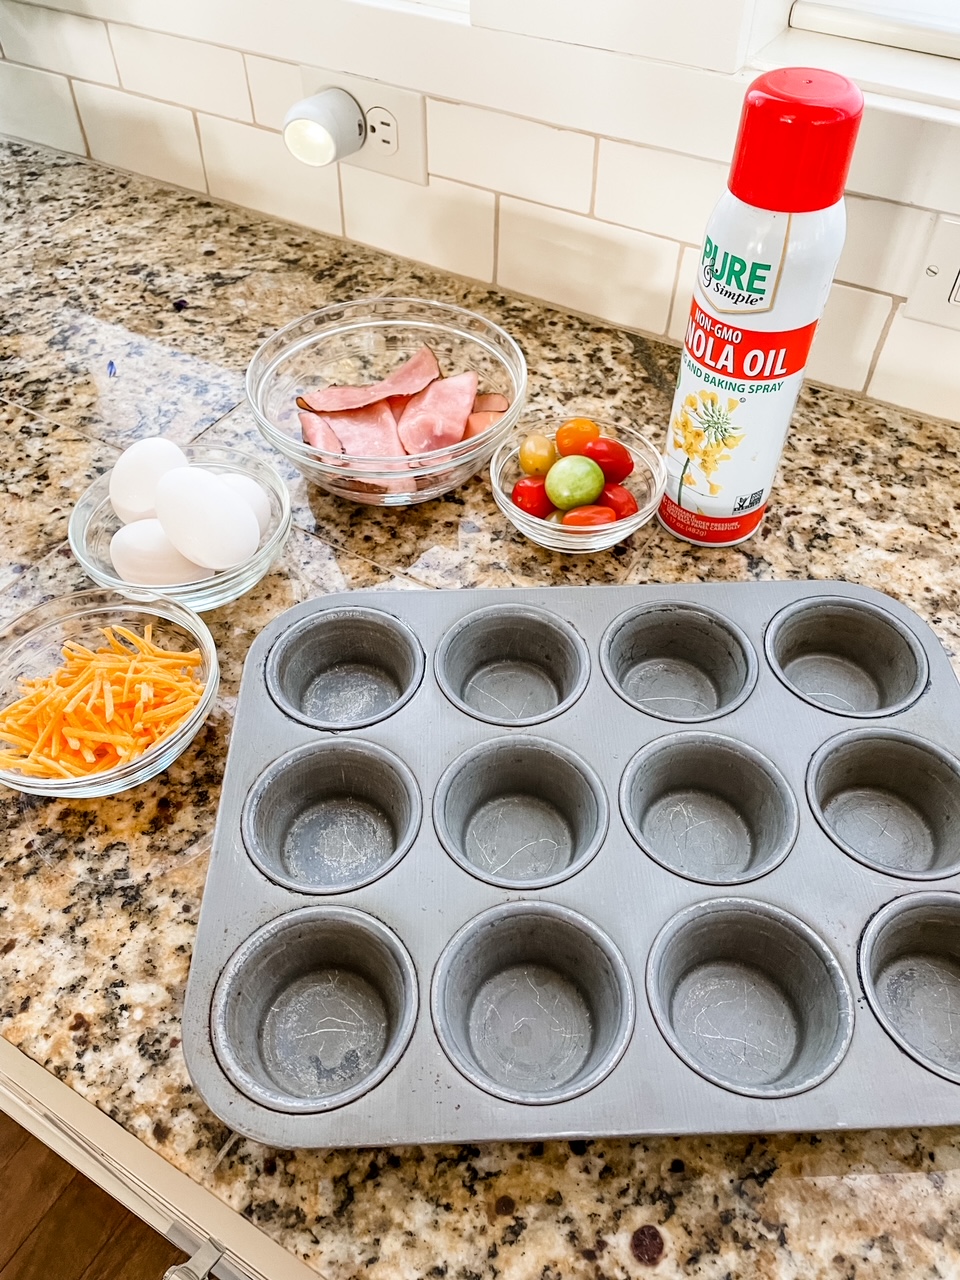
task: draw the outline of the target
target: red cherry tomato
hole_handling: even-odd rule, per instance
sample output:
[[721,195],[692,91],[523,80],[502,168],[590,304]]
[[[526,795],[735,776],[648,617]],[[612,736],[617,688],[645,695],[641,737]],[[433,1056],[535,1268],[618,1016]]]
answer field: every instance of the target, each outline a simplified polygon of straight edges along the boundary
[[586,441],[581,451],[583,455],[589,457],[599,465],[607,481],[617,485],[634,470],[633,460],[628,450],[617,441],[604,437]]
[[554,506],[547,495],[545,487],[545,477],[541,475],[535,476],[525,476],[516,482],[511,494],[513,503],[529,514],[541,519],[546,519],[554,510]]
[[565,511],[562,522],[564,526],[583,529],[614,523],[618,517],[609,506],[586,505]]
[[590,441],[598,439],[600,435],[600,427],[590,419],[582,418],[574,418],[566,422],[557,430],[555,438],[556,449],[561,456],[579,455],[585,452],[584,446]]
[[636,513],[639,509],[636,500],[631,492],[619,484],[606,483],[596,503],[612,509],[618,519],[623,519]]

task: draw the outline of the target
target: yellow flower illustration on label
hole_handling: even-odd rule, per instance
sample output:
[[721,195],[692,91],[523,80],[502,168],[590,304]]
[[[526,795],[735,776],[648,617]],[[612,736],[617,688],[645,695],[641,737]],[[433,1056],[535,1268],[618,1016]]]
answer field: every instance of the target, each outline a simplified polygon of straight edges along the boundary
[[698,493],[698,484],[702,483],[711,496],[717,495],[723,487],[712,479],[721,464],[730,459],[732,450],[740,444],[745,435],[731,422],[731,416],[742,402],[730,397],[724,406],[716,392],[702,389],[699,393],[686,395],[679,414],[672,423],[674,446],[687,457],[680,475],[677,502],[682,508],[684,487],[689,487]]

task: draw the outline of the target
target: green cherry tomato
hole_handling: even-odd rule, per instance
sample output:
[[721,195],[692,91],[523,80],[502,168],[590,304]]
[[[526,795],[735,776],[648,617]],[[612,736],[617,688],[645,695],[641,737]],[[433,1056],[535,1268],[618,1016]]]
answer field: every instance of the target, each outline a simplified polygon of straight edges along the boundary
[[557,460],[559,456],[554,442],[544,435],[540,434],[532,434],[524,439],[519,448],[519,464],[523,472],[527,475],[545,475]]
[[601,468],[593,460],[577,455],[571,455],[560,458],[547,473],[545,485],[547,495],[552,505],[562,510],[593,503],[602,491],[605,479]]
[[543,476],[525,476],[516,482],[511,494],[513,503],[529,514],[541,519],[546,519],[553,510],[553,504],[545,492],[545,482]]
[[598,502],[602,505],[611,508],[619,520],[637,513],[639,508],[636,500],[632,493],[621,485],[610,483],[605,484]]
[[562,521],[564,526],[579,529],[586,529],[616,522],[617,517],[614,511],[607,506],[591,505],[586,505],[565,511]]
[[547,518],[547,522],[558,524],[562,524],[564,519],[564,512],[559,510],[554,510]]
[[596,462],[602,470],[607,482],[617,484],[630,475],[634,468],[633,460],[628,450],[619,442],[606,437],[602,437],[585,442],[582,453]]

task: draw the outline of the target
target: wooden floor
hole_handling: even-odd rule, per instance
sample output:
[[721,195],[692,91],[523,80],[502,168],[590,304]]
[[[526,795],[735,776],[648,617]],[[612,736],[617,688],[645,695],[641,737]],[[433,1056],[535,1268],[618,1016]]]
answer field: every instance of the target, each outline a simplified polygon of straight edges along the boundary
[[160,1280],[167,1268],[187,1257],[0,1111],[0,1280]]

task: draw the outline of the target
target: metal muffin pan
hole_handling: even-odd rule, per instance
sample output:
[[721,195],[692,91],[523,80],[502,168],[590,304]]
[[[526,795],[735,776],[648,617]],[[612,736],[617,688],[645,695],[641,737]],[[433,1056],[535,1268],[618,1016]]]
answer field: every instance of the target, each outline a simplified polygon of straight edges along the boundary
[[492,591],[356,593],[308,601],[274,620],[253,642],[244,670],[184,1013],[184,1048],[192,1081],[213,1111],[234,1130],[276,1147],[325,1147],[557,1137],[801,1130],[960,1123],[960,686],[936,637],[910,610],[874,591],[840,583],[755,583]]

